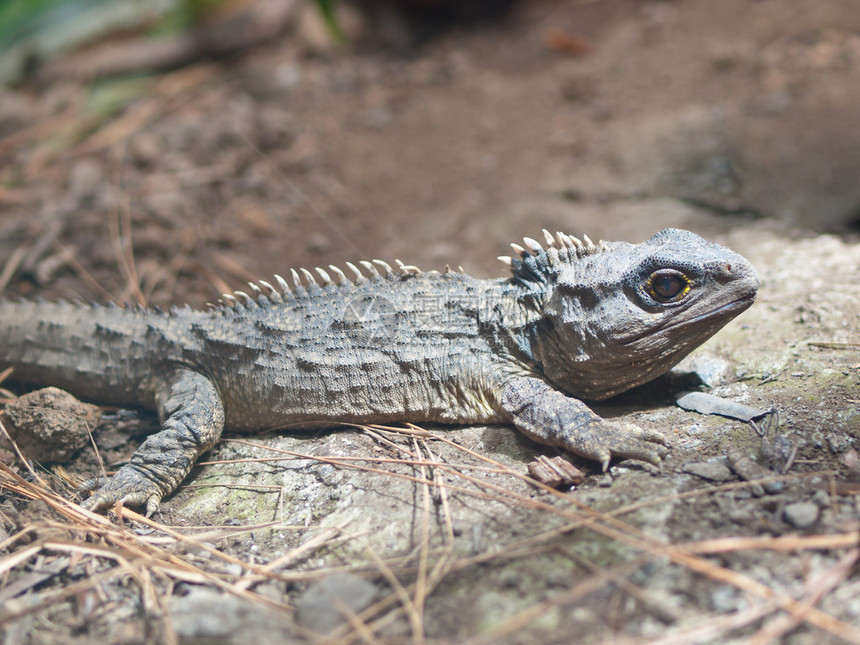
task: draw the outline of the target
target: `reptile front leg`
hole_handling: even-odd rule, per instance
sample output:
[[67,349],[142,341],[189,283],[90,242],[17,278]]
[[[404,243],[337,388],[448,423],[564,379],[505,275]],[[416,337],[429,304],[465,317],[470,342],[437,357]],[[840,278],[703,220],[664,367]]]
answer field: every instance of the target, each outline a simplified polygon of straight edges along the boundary
[[223,405],[215,388],[205,376],[183,368],[176,372],[159,387],[156,396],[163,430],[145,439],[127,465],[122,466],[110,480],[98,479],[87,481],[81,490],[95,490],[94,494],[81,504],[86,508],[94,511],[107,508],[118,502],[133,506],[145,506],[147,517],[154,512],[162,498],[174,491],[190,471],[199,456],[211,448],[221,436],[225,419]]
[[510,380],[504,387],[501,397],[502,408],[511,416],[512,423],[527,436],[540,443],[560,447],[587,458],[600,462],[605,472],[612,457],[633,458],[659,465],[666,452],[664,436],[660,433],[643,430],[631,424],[620,424],[602,419],[579,400],[568,396],[538,378],[520,377]]

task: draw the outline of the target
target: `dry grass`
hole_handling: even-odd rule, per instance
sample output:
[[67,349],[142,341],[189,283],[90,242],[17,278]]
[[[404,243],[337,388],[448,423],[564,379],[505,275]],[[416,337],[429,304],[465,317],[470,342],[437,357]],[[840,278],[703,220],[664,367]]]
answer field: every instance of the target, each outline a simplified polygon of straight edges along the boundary
[[[804,623],[848,642],[860,643],[860,630],[817,608],[820,601],[850,575],[860,556],[860,531],[854,529],[830,535],[762,537],[739,536],[675,545],[648,535],[621,519],[632,511],[669,502],[677,497],[644,501],[604,514],[448,440],[444,435],[413,427],[372,426],[361,429],[399,452],[403,458],[320,457],[275,449],[253,442],[243,442],[278,453],[270,459],[307,459],[408,480],[420,488],[420,544],[416,557],[388,559],[367,546],[367,561],[354,563],[348,568],[387,583],[389,595],[357,615],[346,612],[348,623],[325,638],[326,643],[379,642],[379,631],[401,617],[406,617],[414,644],[426,640],[425,608],[441,582],[449,575],[491,562],[532,555],[557,547],[558,535],[585,528],[634,548],[639,555],[611,568],[594,566],[581,558],[577,560],[590,571],[571,587],[514,615],[487,632],[473,635],[470,644],[492,643],[523,630],[555,607],[570,605],[610,585],[640,600],[650,611],[673,613],[648,599],[648,592],[628,581],[631,573],[651,562],[667,560],[713,580],[738,587],[750,597],[750,609],[669,631],[659,642],[672,643],[720,637],[742,627],[763,623],[749,642],[764,644]],[[19,530],[0,543],[0,581],[0,627],[73,598],[91,595],[98,598],[103,586],[129,579],[137,586],[141,604],[157,622],[164,643],[178,642],[165,599],[176,582],[206,584],[285,615],[293,608],[255,592],[253,587],[265,581],[305,582],[321,578],[343,567],[296,571],[289,568],[344,541],[364,543],[362,536],[349,535],[347,528],[291,527],[274,523],[242,527],[174,528],[118,506],[109,517],[88,512],[50,489],[43,480],[29,481],[8,466],[0,463],[0,486],[8,496],[42,502],[46,509],[42,519]],[[449,497],[454,494],[536,510],[565,520],[561,526],[506,545],[503,550],[468,557],[456,555]],[[783,552],[834,551],[843,553],[837,565],[807,581],[796,598],[716,563],[706,555],[764,549]],[[299,546],[261,565],[237,558],[211,543],[266,528],[297,531],[305,535]],[[437,458],[432,445],[438,441],[463,453],[463,463],[447,463]],[[517,479],[540,491],[533,497],[513,489]],[[686,493],[685,497],[711,495],[727,486]],[[431,511],[435,503],[441,508],[442,526],[435,526]],[[506,485],[481,478],[488,473],[505,476]],[[46,585],[44,571],[52,566],[53,584]],[[83,570],[97,573],[69,584]],[[224,573],[227,564],[242,570],[239,575]],[[387,469],[407,465],[414,475]],[[24,603],[15,600],[30,594],[39,601]],[[205,563],[187,553],[208,553]],[[747,481],[730,487],[751,486]]]

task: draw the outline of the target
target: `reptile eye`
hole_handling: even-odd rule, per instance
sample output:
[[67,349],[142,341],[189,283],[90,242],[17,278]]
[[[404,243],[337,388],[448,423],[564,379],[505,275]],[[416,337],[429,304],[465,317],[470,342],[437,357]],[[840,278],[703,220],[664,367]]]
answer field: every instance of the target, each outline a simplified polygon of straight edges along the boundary
[[690,289],[690,283],[688,279],[684,274],[674,270],[668,269],[664,269],[655,272],[650,276],[646,285],[650,295],[660,302],[670,302],[679,300],[684,297]]

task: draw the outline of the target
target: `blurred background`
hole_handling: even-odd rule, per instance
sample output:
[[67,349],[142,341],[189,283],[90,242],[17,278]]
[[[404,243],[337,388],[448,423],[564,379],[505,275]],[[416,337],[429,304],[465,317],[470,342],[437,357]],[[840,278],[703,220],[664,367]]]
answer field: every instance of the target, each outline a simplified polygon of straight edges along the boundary
[[[505,427],[447,428],[450,445],[384,431],[259,435],[253,445],[225,440],[211,455],[219,464],[198,469],[157,514],[176,527],[217,529],[168,545],[147,528],[95,529],[59,523],[41,500],[23,508],[0,502],[0,639],[5,643],[299,643],[315,612],[340,618],[341,605],[315,593],[314,579],[339,586],[363,608],[384,590],[391,605],[324,642],[558,642],[859,642],[857,519],[860,514],[858,304],[860,296],[860,13],[854,0],[0,0],[0,298],[36,297],[202,306],[246,282],[307,267],[378,258],[442,270],[447,263],[483,277],[504,275],[496,257],[524,235],[541,239],[541,227],[599,239],[641,241],[665,226],[686,227],[744,253],[763,276],[758,303],[682,366],[730,400],[780,412],[760,430],[675,408],[677,379],[653,383],[596,408],[602,416],[667,433],[673,446],[660,477],[626,461],[604,475],[592,461],[583,487],[552,499],[522,481],[528,461],[552,453]],[[154,417],[105,408],[96,439],[108,466],[121,463],[156,424]],[[790,452],[795,469],[769,496],[734,480],[721,459],[728,446],[772,464]],[[70,470],[96,474],[95,454],[87,448]],[[277,578],[260,577],[245,562],[271,567]],[[422,452],[452,468],[426,467]],[[738,547],[708,551],[725,536]]]
[[449,264],[483,276],[500,275],[494,259],[512,241],[546,228],[599,238],[638,241],[666,226],[682,226],[717,238],[730,230],[752,226],[856,235],[860,219],[860,14],[849,0],[670,1],[454,0],[7,0],[0,7],[0,287],[14,293],[201,305],[224,289],[295,267],[380,257],[437,269]]

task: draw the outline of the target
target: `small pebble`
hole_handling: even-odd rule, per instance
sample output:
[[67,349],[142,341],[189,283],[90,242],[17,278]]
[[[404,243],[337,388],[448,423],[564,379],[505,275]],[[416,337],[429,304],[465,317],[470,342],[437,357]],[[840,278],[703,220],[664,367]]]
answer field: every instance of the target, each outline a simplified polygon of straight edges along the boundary
[[742,506],[738,506],[729,510],[727,514],[728,519],[737,524],[744,526],[750,525],[755,519],[755,511],[748,505],[744,505]]
[[728,372],[728,363],[724,360],[708,355],[699,355],[690,360],[690,371],[697,375],[701,382],[711,388],[715,387],[723,383]]
[[[742,479],[746,481],[754,481],[775,476],[775,472],[757,463],[735,446],[729,445],[726,450],[727,465]],[[751,486],[753,494],[758,497],[763,495],[765,491],[769,494],[780,494],[784,489],[786,484],[782,481],[768,481],[763,484],[756,483]]]
[[783,513],[786,521],[796,528],[803,529],[809,528],[815,525],[819,517],[819,508],[813,502],[796,502],[786,506]]
[[240,576],[243,570],[242,566],[237,563],[230,563],[225,566],[224,571],[225,574],[233,576]]
[[693,462],[682,465],[682,471],[711,481],[726,481],[732,478],[732,474],[728,467],[722,463],[718,462]]
[[613,480],[611,474],[605,473],[598,481],[598,486],[602,488],[606,488],[611,487]]
[[825,508],[829,507],[831,503],[830,496],[825,490],[819,489],[812,496],[811,500],[814,504],[820,508]]
[[266,598],[276,602],[283,602],[285,598],[284,584],[276,581],[271,581],[259,585],[254,588],[254,591],[258,594]]

